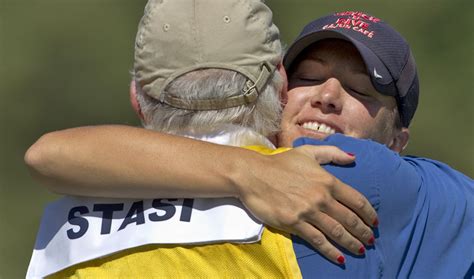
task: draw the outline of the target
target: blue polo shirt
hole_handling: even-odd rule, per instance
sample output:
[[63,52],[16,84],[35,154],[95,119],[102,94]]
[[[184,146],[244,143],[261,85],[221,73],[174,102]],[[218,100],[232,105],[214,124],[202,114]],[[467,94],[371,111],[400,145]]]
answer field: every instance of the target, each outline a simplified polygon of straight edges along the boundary
[[344,266],[333,264],[313,250],[309,244],[297,237],[293,238],[294,249],[304,278],[370,278],[471,278],[474,272],[474,183],[472,179],[440,162],[428,159],[408,156],[402,157],[385,146],[369,140],[361,140],[335,134],[322,141],[305,138],[296,139],[294,147],[307,144],[316,145],[334,145],[357,156],[354,164],[347,166],[325,165],[325,169],[366,196],[377,211],[379,219],[379,225],[375,232],[376,239],[375,246],[368,248],[364,256],[356,256],[344,251],[346,262]]

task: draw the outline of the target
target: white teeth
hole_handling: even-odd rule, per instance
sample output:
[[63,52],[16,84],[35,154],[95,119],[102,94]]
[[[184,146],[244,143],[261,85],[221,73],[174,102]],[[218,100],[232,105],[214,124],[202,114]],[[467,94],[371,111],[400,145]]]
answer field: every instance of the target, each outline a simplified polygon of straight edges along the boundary
[[320,124],[316,122],[304,122],[302,126],[303,128],[316,131],[323,133],[330,134],[334,134],[336,130],[330,127],[325,124]]
[[325,125],[325,124],[321,124],[318,129],[318,131],[325,133],[327,133],[326,130],[327,129],[328,129],[330,128]]

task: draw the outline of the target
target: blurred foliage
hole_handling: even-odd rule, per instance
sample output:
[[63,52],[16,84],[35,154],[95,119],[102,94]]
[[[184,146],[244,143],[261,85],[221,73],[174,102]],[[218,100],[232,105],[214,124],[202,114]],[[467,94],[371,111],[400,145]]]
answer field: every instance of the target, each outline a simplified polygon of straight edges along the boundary
[[[24,278],[44,204],[57,197],[37,185],[30,177],[23,163],[23,155],[27,148],[44,133],[75,126],[112,123],[139,125],[128,103],[129,71],[132,67],[133,49],[136,28],[146,0],[0,0],[0,106],[2,134],[0,148],[0,221],[2,225],[0,232],[0,278]],[[419,108],[411,129],[411,140],[407,154],[430,157],[445,162],[472,177],[474,173],[474,125],[472,84],[473,74],[474,25],[471,14],[473,10],[472,1],[427,0],[379,1],[266,0],[267,4],[273,9],[276,22],[287,45],[295,38],[303,25],[316,17],[343,10],[362,10],[382,18],[396,28],[410,43],[417,61],[421,84],[421,99]]]

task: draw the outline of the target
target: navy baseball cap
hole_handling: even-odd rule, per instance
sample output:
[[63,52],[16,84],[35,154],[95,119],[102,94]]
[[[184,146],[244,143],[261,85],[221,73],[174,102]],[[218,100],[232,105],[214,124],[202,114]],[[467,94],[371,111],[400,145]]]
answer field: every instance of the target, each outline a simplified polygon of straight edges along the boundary
[[298,56],[308,47],[318,41],[325,39],[341,39],[351,42],[358,50],[366,65],[367,73],[370,78],[375,89],[382,94],[395,97],[403,126],[408,127],[418,105],[419,91],[419,84],[415,62],[407,42],[398,32],[380,19],[362,12],[347,11],[334,14],[314,20],[305,26],[303,30],[287,51],[284,58],[284,67],[289,70]]

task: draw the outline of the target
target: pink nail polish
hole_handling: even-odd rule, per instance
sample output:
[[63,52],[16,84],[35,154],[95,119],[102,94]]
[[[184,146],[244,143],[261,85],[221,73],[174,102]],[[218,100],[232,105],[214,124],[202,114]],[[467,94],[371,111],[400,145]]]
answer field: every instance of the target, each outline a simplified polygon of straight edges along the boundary
[[354,153],[346,152],[346,154],[352,157],[356,156],[355,155]]
[[358,252],[360,253],[358,254],[364,254],[365,252],[365,248],[366,247],[362,246],[360,247]]
[[369,244],[372,245],[374,244],[375,240],[374,236],[371,236],[371,237],[368,241]]
[[344,256],[340,255],[341,256],[337,257],[337,262],[342,265],[343,264],[345,263],[345,259]]
[[373,221],[373,226],[376,227],[380,224],[379,223],[378,218],[374,218],[376,219]]

